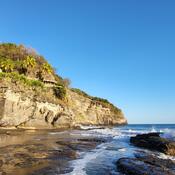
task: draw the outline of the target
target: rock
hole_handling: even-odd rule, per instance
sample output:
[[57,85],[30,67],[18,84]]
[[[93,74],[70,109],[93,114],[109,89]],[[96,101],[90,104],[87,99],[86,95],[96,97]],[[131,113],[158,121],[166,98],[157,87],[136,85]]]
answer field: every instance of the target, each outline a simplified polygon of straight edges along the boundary
[[130,142],[136,146],[146,148],[151,150],[155,150],[172,156],[175,156],[175,142],[167,139],[163,138],[160,137],[160,133],[147,133],[149,134],[144,134],[138,135],[134,137],[132,137],[130,138]]
[[155,166],[153,163],[153,165],[137,159],[135,158],[122,158],[117,161],[117,166],[119,171],[127,175],[175,175],[175,173],[171,170],[164,167]]
[[6,173],[4,172],[0,172],[0,175],[6,175]]
[[2,159],[1,161],[0,159],[0,167],[2,167],[3,163]]
[[[6,172],[7,170],[7,174],[21,174],[18,172],[23,171],[24,174],[30,174],[26,172],[28,171],[26,170],[30,170],[33,172],[37,170],[37,169],[41,169],[47,167],[47,166],[53,169],[53,170],[57,170],[59,163],[60,167],[64,167],[67,162],[76,158],[76,152],[73,150],[69,149],[65,146],[63,146],[60,150],[48,149],[46,145],[40,144],[30,144],[24,145],[26,144],[21,144],[19,145],[11,145],[3,147],[0,148],[0,157],[3,157],[3,164],[0,168],[0,175],[5,175],[4,169]],[[55,174],[59,174],[61,173],[57,173]],[[39,173],[41,174],[45,173],[43,172],[44,173]]]
[[156,155],[149,154],[145,154],[145,153],[142,154],[138,153],[140,154],[135,154],[135,157],[139,160],[152,165],[163,168],[172,169],[170,170],[175,171],[175,162],[170,159],[162,159],[158,157],[154,156]]
[[4,89],[1,85],[0,86],[0,127],[9,128],[29,128],[42,129],[65,128],[73,128],[79,125],[109,125],[126,124],[127,122],[124,116],[120,110],[116,114],[112,109],[103,106],[97,103],[95,103],[89,98],[81,95],[74,92],[67,88],[67,101],[66,103],[62,101],[57,100],[54,101],[55,97],[51,96],[49,102],[48,100],[44,101],[33,91],[25,90],[27,91],[17,91],[13,88],[12,84],[8,87]]
[[102,143],[106,142],[106,140],[102,138],[80,138],[82,139],[77,139],[78,141],[83,142],[91,142]]
[[61,140],[56,142],[57,144],[62,146],[67,147],[68,150],[78,151],[82,151],[82,152],[86,150],[92,150],[90,149],[94,148],[100,143],[104,142],[104,140],[103,139],[93,138],[80,138],[82,139],[71,140],[67,140],[63,141]]

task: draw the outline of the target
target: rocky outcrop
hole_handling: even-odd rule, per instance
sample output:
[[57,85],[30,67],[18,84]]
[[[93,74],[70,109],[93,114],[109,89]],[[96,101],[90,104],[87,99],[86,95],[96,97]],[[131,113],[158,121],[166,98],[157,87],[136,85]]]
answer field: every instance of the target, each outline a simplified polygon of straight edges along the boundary
[[138,135],[134,137],[132,137],[130,138],[130,142],[136,146],[145,148],[158,151],[169,155],[175,156],[175,142],[167,139],[163,138],[160,137],[160,133],[147,133],[149,134],[144,134]]
[[135,154],[135,158],[122,158],[117,161],[117,167],[119,171],[127,175],[175,175],[175,163],[173,160],[169,159],[164,159],[160,158],[159,153],[160,152],[173,156],[175,156],[175,142],[167,139],[163,138],[160,137],[160,133],[149,133],[147,134],[140,134],[134,137],[130,137],[130,142],[136,146],[148,149],[155,151],[159,151],[153,154],[149,153],[147,152],[149,151],[140,151],[136,153]]
[[2,86],[0,89],[0,127],[28,128],[34,128],[38,129],[45,128],[51,129],[52,128],[69,128],[76,127],[80,125],[109,125],[124,124],[127,122],[123,115],[121,111],[115,113],[109,108],[107,108],[86,97],[84,97],[74,92],[67,88],[67,103],[54,103],[45,101],[38,100],[36,97],[37,95],[32,92],[28,93],[19,91],[15,91],[9,87],[3,88]]

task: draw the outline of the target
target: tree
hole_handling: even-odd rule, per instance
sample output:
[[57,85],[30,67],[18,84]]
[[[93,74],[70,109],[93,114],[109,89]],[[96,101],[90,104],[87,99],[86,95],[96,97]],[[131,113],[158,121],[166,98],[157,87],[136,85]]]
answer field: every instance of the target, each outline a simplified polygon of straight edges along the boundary
[[0,64],[0,68],[1,68],[3,72],[12,72],[14,70],[14,66],[15,66],[13,61],[10,59],[3,59],[5,60],[1,59]]
[[34,58],[31,56],[27,56],[25,60],[23,62],[23,67],[27,68],[31,67],[29,68],[34,68],[36,66],[36,62],[35,58]]
[[46,63],[45,62],[42,66],[42,72],[49,73],[50,75],[53,71],[53,70],[50,64]]

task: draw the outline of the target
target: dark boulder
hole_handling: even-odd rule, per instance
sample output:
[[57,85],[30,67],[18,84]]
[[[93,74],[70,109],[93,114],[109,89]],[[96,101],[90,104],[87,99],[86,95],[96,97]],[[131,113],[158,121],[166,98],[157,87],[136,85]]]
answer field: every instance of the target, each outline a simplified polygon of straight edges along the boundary
[[151,154],[141,153],[143,154],[138,153],[140,154],[135,154],[135,157],[139,160],[152,165],[163,168],[169,169],[175,172],[175,162],[173,160],[169,159],[163,159]]
[[122,158],[117,161],[117,166],[119,171],[127,175],[175,175],[174,171],[165,167],[161,167],[153,165],[154,164],[145,163],[145,162],[140,160],[136,158]]
[[155,150],[172,156],[175,156],[175,142],[167,139],[163,138],[160,137],[160,133],[147,133],[149,134],[144,134],[138,135],[134,137],[132,137],[130,138],[130,142],[136,146],[146,148],[151,150]]

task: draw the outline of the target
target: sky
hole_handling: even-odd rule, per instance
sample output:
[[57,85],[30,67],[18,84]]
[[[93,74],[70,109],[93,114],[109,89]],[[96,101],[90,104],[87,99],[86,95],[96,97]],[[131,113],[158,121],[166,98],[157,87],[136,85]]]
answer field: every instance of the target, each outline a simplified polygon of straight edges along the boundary
[[71,80],[71,86],[82,89],[91,95],[106,98],[120,108],[121,108],[129,123],[168,123],[175,124],[175,9],[175,0],[29,0],[0,0],[0,42],[12,42],[25,45],[36,49],[38,53],[42,55],[57,69],[57,73],[62,76]]

